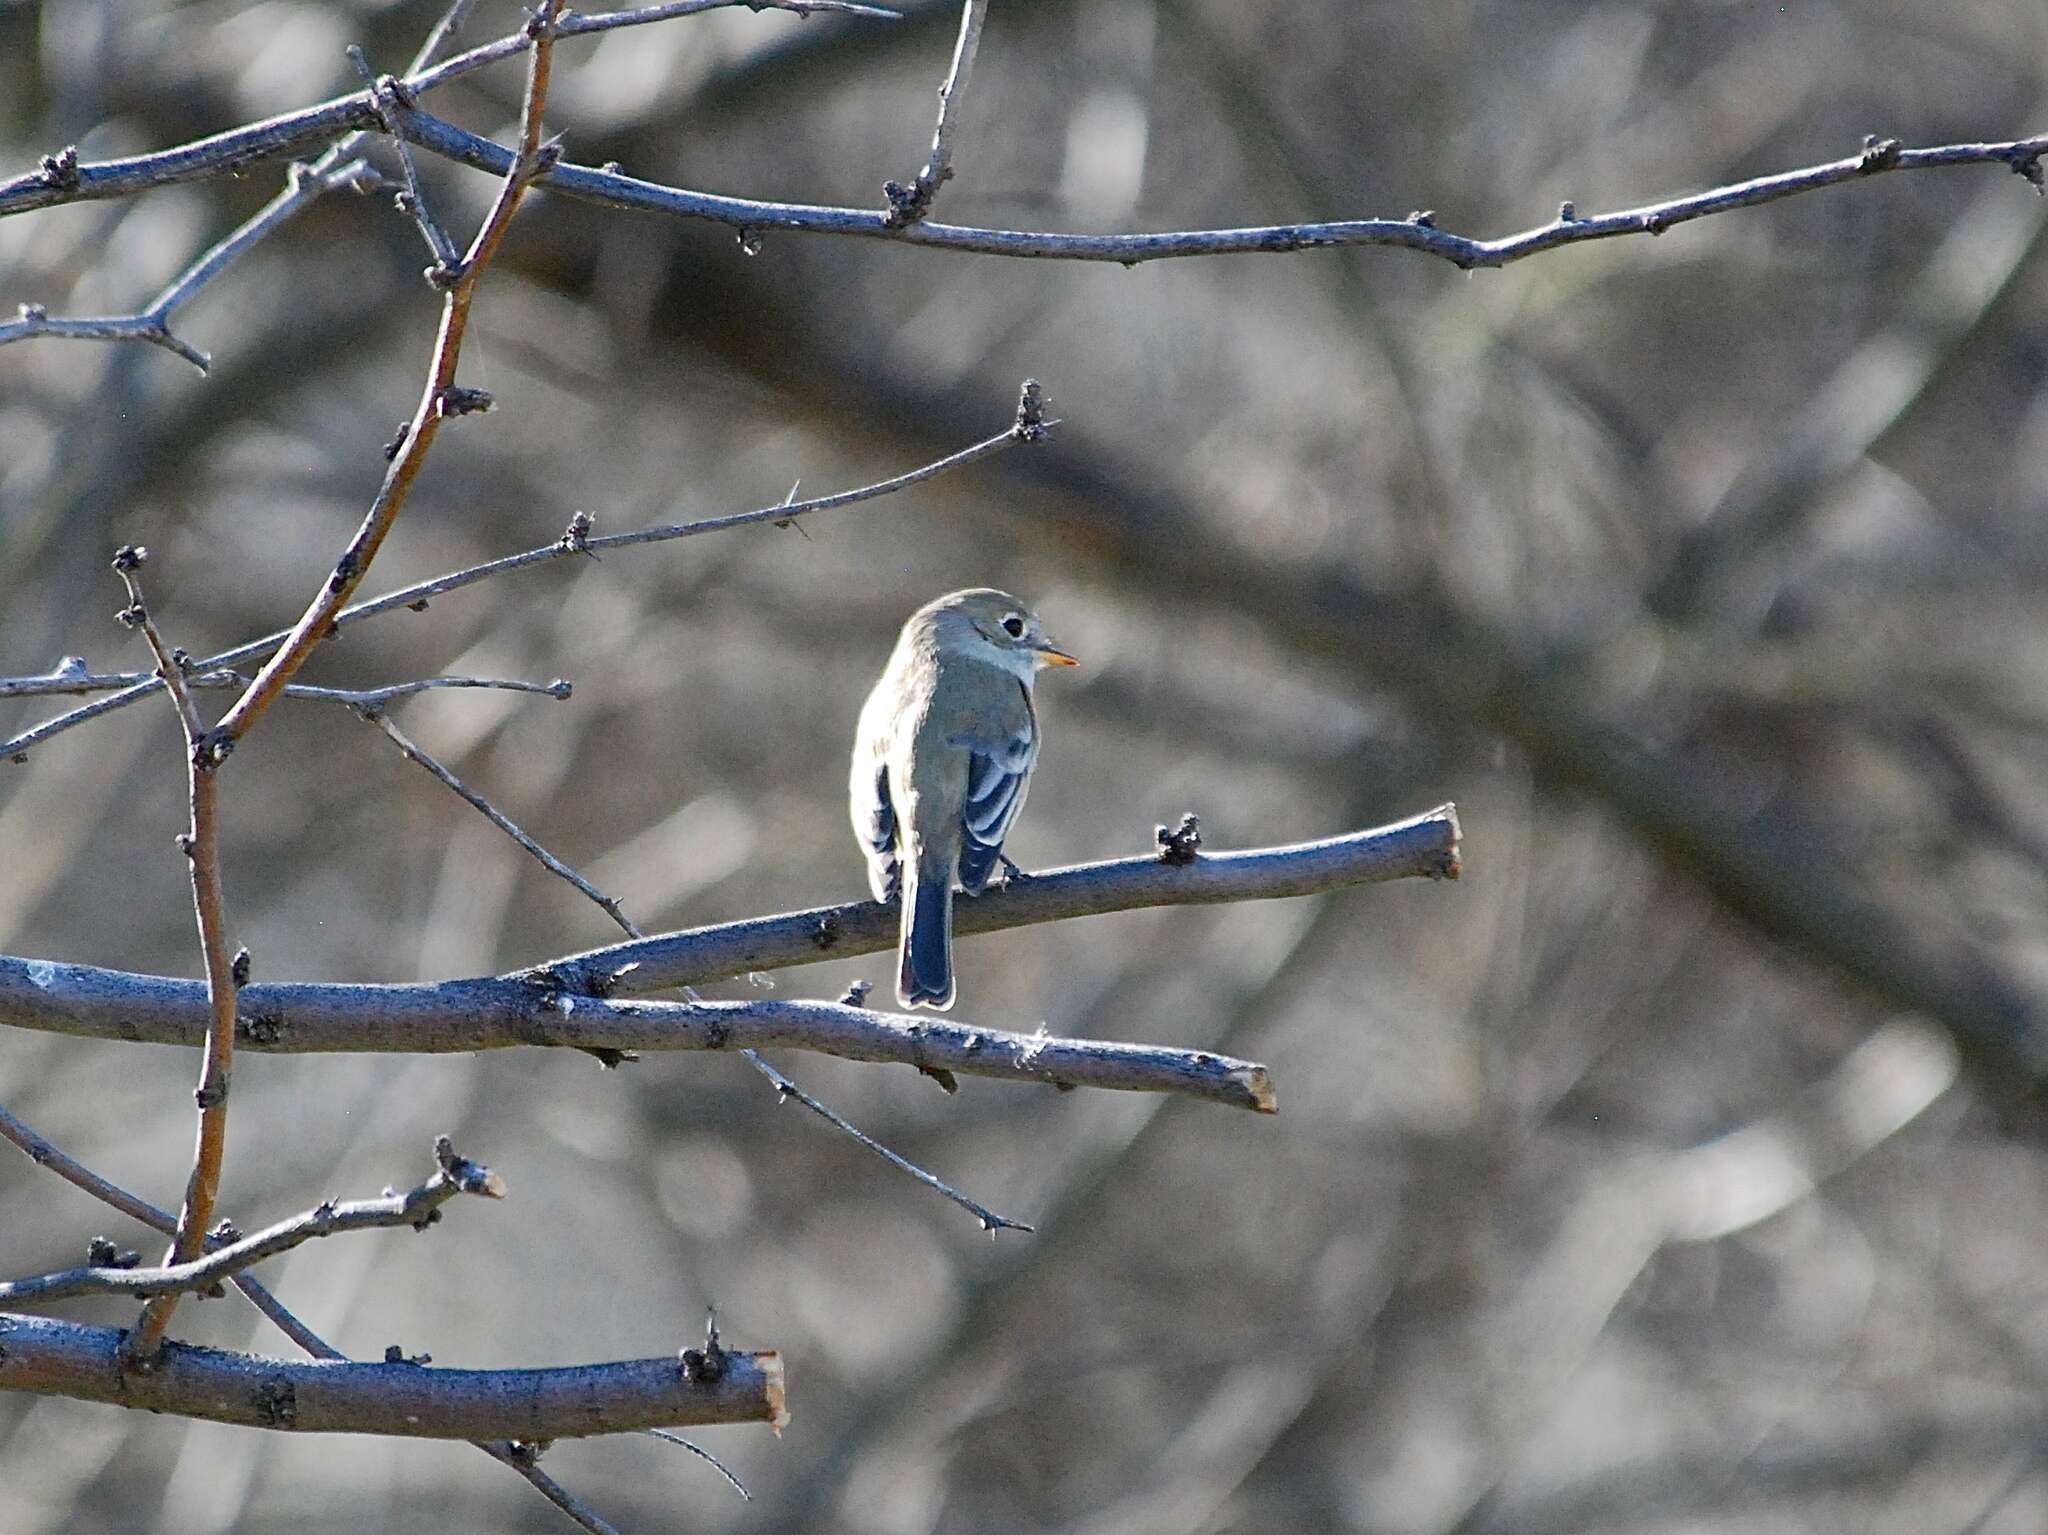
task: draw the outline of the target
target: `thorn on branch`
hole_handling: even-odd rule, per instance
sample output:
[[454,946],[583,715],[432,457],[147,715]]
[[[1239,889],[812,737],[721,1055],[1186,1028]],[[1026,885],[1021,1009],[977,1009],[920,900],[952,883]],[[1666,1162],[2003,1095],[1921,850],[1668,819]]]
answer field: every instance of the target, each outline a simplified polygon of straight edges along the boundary
[[237,989],[244,987],[249,983],[252,967],[252,955],[246,947],[240,947],[232,959],[230,970],[231,980]]
[[399,422],[395,435],[382,447],[382,454],[386,462],[394,461],[403,447],[410,433],[411,425],[409,420]]
[[1898,165],[1904,147],[1900,140],[1872,135],[1864,136],[1863,151],[1858,164],[1858,173],[1867,174],[1893,169]]
[[31,327],[40,327],[48,318],[47,307],[39,303],[25,302],[18,304],[17,315],[20,320]]
[[736,233],[736,242],[742,254],[749,257],[758,256],[763,248],[763,238],[760,231],[750,226],[741,226]]
[[43,156],[39,163],[39,174],[44,185],[60,190],[74,190],[81,184],[78,148],[75,144],[65,146],[57,154]]
[[2040,152],[2015,158],[2010,162],[2012,171],[2027,181],[2039,195],[2048,194],[2048,185],[2044,185],[2044,176]]
[[682,1378],[690,1384],[707,1386],[714,1385],[725,1377],[729,1358],[722,1346],[717,1328],[714,1310],[707,1316],[706,1339],[703,1349],[686,1348],[679,1353],[679,1367]]
[[224,1076],[220,1081],[208,1083],[204,1082],[195,1088],[193,1094],[195,1103],[202,1112],[209,1111],[226,1102],[229,1094],[229,1082]]
[[864,1005],[866,999],[872,990],[872,983],[863,978],[857,978],[849,984],[839,1000],[842,1006],[859,1007]]
[[1196,861],[1201,840],[1198,816],[1192,812],[1185,812],[1176,828],[1160,825],[1155,828],[1155,840],[1159,848],[1158,860],[1172,866],[1188,866]]
[[386,1346],[383,1355],[383,1363],[398,1365],[426,1366],[431,1363],[432,1357],[430,1353],[407,1355],[400,1344],[394,1343]]
[[1569,224],[1577,222],[1577,217],[1574,202],[1567,200],[1560,203],[1557,217],[1559,224]]

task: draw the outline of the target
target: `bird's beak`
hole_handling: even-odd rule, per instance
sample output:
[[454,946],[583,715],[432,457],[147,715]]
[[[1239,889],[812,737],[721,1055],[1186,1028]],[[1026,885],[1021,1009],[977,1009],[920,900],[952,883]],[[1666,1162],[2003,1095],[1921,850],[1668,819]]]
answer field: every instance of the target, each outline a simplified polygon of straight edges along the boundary
[[1066,667],[1077,666],[1079,662],[1077,657],[1049,643],[1045,643],[1037,647],[1033,653],[1042,664]]

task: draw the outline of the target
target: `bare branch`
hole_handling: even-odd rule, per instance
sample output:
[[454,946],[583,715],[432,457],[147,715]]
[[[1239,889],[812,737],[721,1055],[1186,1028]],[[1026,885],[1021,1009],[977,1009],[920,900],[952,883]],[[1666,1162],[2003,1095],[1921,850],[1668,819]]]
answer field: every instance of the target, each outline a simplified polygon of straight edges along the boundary
[[[591,536],[589,519],[579,514],[562,537],[547,544],[425,580],[341,610],[331,626],[337,631],[363,619],[402,608],[417,608],[433,597],[527,567],[594,551],[669,541],[761,523],[775,523],[880,498],[979,461],[1015,445],[1043,441],[1053,423],[1027,419],[1021,410],[1018,421],[1001,433],[926,465],[875,483],[802,501],[779,502],[743,512],[601,536]],[[26,751],[61,733],[148,696],[161,685],[151,674],[131,673],[121,691],[53,717],[0,743],[0,759],[23,762]],[[201,675],[273,650],[290,637],[290,631],[279,631],[191,663],[189,670]],[[66,665],[44,678],[22,679],[21,693],[66,692],[72,689],[42,683],[60,680],[76,670]]]
[[312,1433],[348,1432],[437,1439],[535,1441],[669,1427],[764,1421],[778,1428],[787,1420],[781,1359],[775,1352],[720,1351],[718,1370],[685,1370],[674,1355],[584,1366],[512,1370],[460,1370],[407,1363],[293,1362],[167,1342],[150,1372],[124,1372],[119,1366],[120,1331],[15,1314],[0,1314],[0,1390],[38,1393],[248,1427]]
[[258,675],[208,737],[206,746],[215,756],[224,755],[253,726],[331,630],[333,620],[361,582],[404,505],[444,417],[474,408],[468,393],[458,393],[454,379],[477,283],[502,239],[527,187],[556,157],[540,140],[559,0],[545,0],[527,27],[532,39],[519,149],[505,170],[498,196],[457,267],[451,273],[445,266],[435,269],[447,290],[426,384],[404,438],[362,523],[283,646],[267,660]]
[[87,1295],[126,1295],[144,1299],[208,1289],[264,1260],[317,1238],[348,1232],[403,1226],[423,1229],[437,1220],[439,1207],[462,1193],[502,1199],[506,1192],[503,1180],[486,1168],[456,1155],[445,1135],[436,1142],[437,1170],[425,1182],[402,1194],[342,1202],[330,1201],[251,1235],[216,1246],[199,1259],[155,1268],[88,1266],[0,1284],[0,1304],[40,1304]]
[[[782,1100],[796,1101],[879,1157],[973,1215],[984,1231],[993,1234],[1005,1229],[1032,1233],[1034,1226],[999,1215],[864,1132],[822,1102],[806,1092],[751,1047],[740,1052],[771,1081]],[[700,1007],[713,1005],[699,1002],[682,1005]]]
[[[265,160],[309,151],[329,144],[339,133],[351,136],[337,147],[352,155],[362,133],[380,131],[383,125],[371,92],[366,89],[310,108],[233,129],[163,151],[101,162],[81,163],[73,145],[45,158],[36,169],[0,182],[0,217],[73,202],[129,196],[163,186],[211,178]],[[674,3],[589,15],[563,15],[556,28],[556,36],[577,36],[741,6],[756,12],[771,10],[806,16],[816,13],[845,14],[885,20],[901,19],[897,11],[849,0],[684,0]],[[531,41],[523,29],[429,68],[428,61],[449,34],[443,25],[430,38],[400,84],[410,92],[424,92],[527,51]]]
[[136,315],[91,318],[50,318],[42,306],[23,303],[17,321],[0,324],[0,345],[38,335],[110,340],[143,340],[170,350],[204,372],[210,367],[209,355],[174,336],[168,329],[172,313],[253,246],[282,226],[317,198],[342,187],[368,191],[380,182],[376,172],[362,159],[349,157],[362,135],[353,135],[312,165],[293,164],[284,189],[248,220],[197,258]]
[[[1619,211],[1582,217],[1567,203],[1557,218],[1523,232],[1485,241],[1438,230],[1430,216],[1299,223],[1274,226],[1095,235],[945,225],[928,219],[896,227],[887,213],[852,208],[757,201],[677,188],[603,169],[564,164],[544,179],[550,190],[606,205],[719,223],[756,234],[772,230],[885,238],[934,249],[1025,258],[1112,262],[1130,266],[1161,259],[1358,246],[1396,247],[1434,256],[1465,270],[1502,267],[1564,246],[1628,235],[1657,234],[1692,220],[1886,172],[1974,164],[2002,164],[2034,183],[2048,142],[2047,133],[2013,141],[1937,146],[1875,155],[1871,152]],[[511,159],[509,150],[421,112],[407,123],[420,146],[485,171],[498,171]]]
[[[218,1189],[224,1154],[237,992],[245,959],[230,956],[219,857],[217,757],[202,748],[203,724],[186,683],[178,654],[167,644],[149,612],[140,587],[139,572],[147,557],[146,548],[130,544],[117,551],[112,565],[127,590],[129,605],[118,615],[122,623],[141,630],[158,665],[158,674],[176,710],[184,738],[189,800],[189,825],[180,843],[188,861],[202,960],[206,973],[207,1022],[196,1102],[199,1114],[195,1152],[168,1264],[186,1264],[203,1253]],[[136,1326],[123,1338],[122,1360],[131,1365],[152,1361],[178,1299],[174,1291],[149,1300]]]
[[[364,689],[343,689],[295,683],[284,689],[287,697],[336,703],[359,709],[377,709],[426,691],[483,689],[533,693],[564,701],[573,695],[573,685],[562,678],[545,682],[443,675]],[[34,676],[0,677],[0,697],[75,695],[124,689],[143,683],[154,689],[158,673],[93,673],[85,669],[81,657],[66,657],[66,664],[49,673]],[[225,668],[194,674],[189,659],[183,665],[185,686],[201,690],[238,690],[247,686],[250,677]]]
[[[177,1231],[176,1217],[127,1192],[78,1162],[0,1106],[0,1137],[16,1145],[35,1162],[139,1222],[170,1236]],[[476,1442],[476,1447],[516,1473],[592,1535],[620,1535],[612,1526],[540,1469],[530,1448],[504,1440]],[[347,1358],[296,1317],[267,1288],[246,1271],[232,1276],[230,1280],[272,1323],[306,1353],[320,1360],[347,1362]],[[210,1236],[209,1249],[225,1244]]]
[[[1231,253],[1282,252],[1338,246],[1390,246],[1439,257],[1465,269],[1498,267],[1568,245],[1635,234],[1656,235],[1691,220],[1884,173],[1973,164],[2001,164],[2041,189],[2048,133],[2010,140],[1911,148],[1872,135],[1857,155],[1608,213],[1580,216],[1568,202],[1551,221],[1491,241],[1440,231],[1429,214],[1253,227],[1094,235],[946,225],[922,218],[905,223],[890,211],[741,199],[671,187],[592,167],[559,164],[541,179],[553,190],[599,203],[715,222],[743,231],[781,230],[884,238],[939,249],[1020,257],[1125,263]],[[49,156],[42,168],[0,183],[0,216],[71,201],[124,196],[162,185],[214,176],[248,163],[310,148],[342,132],[383,126],[371,92],[366,91],[154,154],[89,164]],[[401,126],[418,146],[503,177],[513,165],[513,152],[424,112],[411,111]],[[756,9],[882,11],[819,0],[692,0],[686,4],[565,19],[559,31],[566,36],[743,3]],[[408,76],[403,87],[419,93],[525,50],[524,38],[516,34]]]
[[892,180],[883,188],[889,205],[885,217],[892,227],[902,227],[924,218],[941,186],[952,177],[954,113],[959,95],[964,91],[972,69],[987,13],[988,0],[964,0],[961,24],[948,74],[939,89],[938,117],[927,162],[908,188]]
[[[675,1047],[654,1037],[684,1013],[635,1012],[632,1032],[600,1037],[596,1025],[607,999],[772,968],[882,951],[897,941],[895,908],[866,901],[668,934],[570,956],[516,975],[417,985],[253,984],[241,993],[241,1043],[256,1051],[379,1050],[438,1052],[555,1043],[609,1043]],[[1411,877],[1454,878],[1459,865],[1456,812],[1448,806],[1388,827],[1290,847],[1202,855],[1181,867],[1147,856],[1046,871],[958,903],[955,930],[963,935],[1141,907],[1276,898]],[[0,1025],[89,1037],[190,1044],[205,1027],[204,991],[195,981],[0,956]]]

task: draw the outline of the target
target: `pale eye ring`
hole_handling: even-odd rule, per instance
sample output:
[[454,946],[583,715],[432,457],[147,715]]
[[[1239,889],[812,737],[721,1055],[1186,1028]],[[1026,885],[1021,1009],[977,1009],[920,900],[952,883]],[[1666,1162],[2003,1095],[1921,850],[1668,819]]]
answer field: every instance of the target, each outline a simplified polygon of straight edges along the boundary
[[1014,639],[1021,639],[1025,632],[1025,623],[1022,617],[1016,614],[1011,614],[1002,619],[1002,627],[1008,635]]

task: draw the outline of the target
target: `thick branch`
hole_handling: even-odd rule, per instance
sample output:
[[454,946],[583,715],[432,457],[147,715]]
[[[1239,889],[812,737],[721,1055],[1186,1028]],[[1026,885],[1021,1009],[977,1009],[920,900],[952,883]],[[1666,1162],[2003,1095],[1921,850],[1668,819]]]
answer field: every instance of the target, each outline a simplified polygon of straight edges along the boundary
[[786,1421],[779,1354],[721,1351],[722,1369],[686,1371],[676,1356],[571,1367],[512,1370],[465,1370],[396,1363],[297,1362],[167,1343],[151,1372],[123,1371],[118,1360],[121,1331],[12,1314],[0,1314],[0,1391],[25,1391],[256,1428],[480,1441],[508,1439],[524,1443],[658,1427]]
[[[370,1049],[433,1052],[567,1042],[562,1001],[573,998],[580,1045],[595,1043],[594,1000],[601,993],[640,992],[887,949],[897,941],[896,909],[866,901],[670,934],[571,956],[518,975],[410,985],[256,984],[241,991],[239,1037],[245,1049],[275,1052]],[[957,903],[956,932],[965,935],[1128,909],[1293,896],[1408,877],[1455,877],[1459,867],[1456,812],[1448,806],[1388,827],[1296,846],[1200,856],[1188,865],[1135,857],[1045,872]],[[205,1027],[204,988],[195,981],[0,956],[0,1025],[90,1037],[177,1044],[195,1043]],[[649,1013],[632,1013],[635,1041],[659,1049],[646,1036]]]

